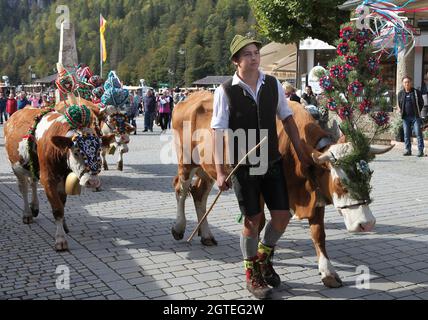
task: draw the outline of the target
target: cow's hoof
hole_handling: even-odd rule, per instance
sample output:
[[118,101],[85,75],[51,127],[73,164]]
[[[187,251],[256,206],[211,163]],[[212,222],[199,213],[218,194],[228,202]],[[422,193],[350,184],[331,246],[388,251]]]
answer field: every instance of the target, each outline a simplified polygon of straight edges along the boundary
[[57,252],[61,252],[68,251],[68,244],[65,238],[60,238],[59,240],[58,238],[55,244],[55,249]]
[[339,288],[343,286],[343,283],[341,279],[336,275],[332,275],[322,278],[323,285],[324,284],[326,287],[331,288]]
[[103,191],[101,187],[97,187],[99,188],[96,188],[92,191],[94,192],[98,192],[96,193],[101,192]]
[[119,171],[123,171],[123,164],[118,164],[117,167],[118,172]]
[[33,216],[24,216],[23,219],[23,223],[27,225],[32,224],[33,222]]
[[38,208],[34,208],[30,207],[32,214],[32,215],[34,218],[38,217],[39,213],[39,209]]
[[178,241],[182,240],[184,237],[184,232],[180,233],[176,232],[174,228],[174,226],[171,230],[171,232],[175,240]]
[[204,246],[212,247],[210,246],[217,246],[218,244],[216,240],[214,239],[216,238],[203,238],[202,237],[201,242]]
[[107,165],[104,165],[103,167],[104,171],[109,171],[109,169]]

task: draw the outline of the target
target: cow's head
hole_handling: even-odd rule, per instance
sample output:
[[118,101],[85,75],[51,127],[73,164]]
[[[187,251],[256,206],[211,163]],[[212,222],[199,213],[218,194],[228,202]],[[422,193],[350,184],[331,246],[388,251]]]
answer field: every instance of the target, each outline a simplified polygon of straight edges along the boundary
[[[370,180],[373,172],[370,170],[366,161],[357,159],[356,160],[349,157],[353,151],[353,147],[351,143],[341,143],[330,146],[329,149],[322,154],[318,155],[313,154],[313,158],[316,164],[321,165],[327,165],[330,170],[328,191],[334,206],[338,209],[339,213],[343,216],[346,227],[349,232],[369,232],[373,230],[376,220],[369,207],[370,201]],[[391,150],[394,146],[377,147],[371,146],[369,153],[372,156],[385,153]],[[351,159],[351,163],[346,161]]]
[[101,170],[101,159],[100,154],[102,146],[108,146],[114,139],[114,135],[103,136],[101,139],[96,135],[91,133],[79,133],[81,132],[75,134],[72,138],[61,136],[54,136],[51,140],[55,147],[67,153],[67,163],[70,170],[79,178],[81,186],[92,188],[97,188],[101,185],[98,176]]
[[117,148],[121,153],[125,153],[129,150],[127,145],[129,144],[130,140],[129,134],[133,133],[136,129],[131,125],[129,124],[127,116],[119,112],[114,112],[116,113],[109,114],[107,117],[106,123],[109,129],[110,133],[115,134],[115,140],[114,142]]

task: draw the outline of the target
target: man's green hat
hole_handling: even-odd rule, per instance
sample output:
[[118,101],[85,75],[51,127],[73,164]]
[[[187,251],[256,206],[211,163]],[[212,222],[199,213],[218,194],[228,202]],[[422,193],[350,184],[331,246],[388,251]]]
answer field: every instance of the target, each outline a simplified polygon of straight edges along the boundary
[[236,35],[233,39],[230,45],[230,50],[231,54],[230,59],[232,59],[241,49],[250,44],[254,44],[258,47],[261,48],[262,46],[262,42],[240,35]]

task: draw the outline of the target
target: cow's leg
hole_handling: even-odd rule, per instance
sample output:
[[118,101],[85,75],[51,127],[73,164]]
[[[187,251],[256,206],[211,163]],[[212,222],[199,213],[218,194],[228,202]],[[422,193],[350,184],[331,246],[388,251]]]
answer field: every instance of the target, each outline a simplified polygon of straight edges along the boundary
[[182,240],[184,236],[186,226],[185,207],[185,201],[188,195],[189,191],[192,181],[192,179],[198,168],[193,168],[188,172],[184,172],[184,174],[180,175],[177,181],[176,191],[177,203],[177,213],[176,222],[171,231],[173,236],[175,240]]
[[[207,209],[207,200],[214,183],[215,182],[208,177],[200,178],[197,185],[191,188],[192,197],[194,201],[196,211],[198,218],[198,222],[200,222],[205,214]],[[216,246],[217,242],[209,229],[209,225],[207,219],[201,224],[199,234],[201,237],[201,243],[206,246]]]
[[34,181],[31,182],[32,192],[32,201],[30,205],[30,207],[32,214],[33,217],[37,217],[39,214],[39,202],[37,194],[37,181],[32,180]]
[[64,229],[64,207],[63,200],[60,195],[57,189],[57,186],[50,184],[45,184],[45,189],[47,197],[51,205],[53,214],[55,219],[55,223],[57,228],[55,238],[55,249],[58,251],[68,251],[68,245],[66,237],[66,233]]
[[16,174],[18,181],[18,186],[23,198],[24,205],[23,212],[23,223],[26,224],[32,224],[33,222],[33,216],[29,205],[28,198],[28,177],[24,176],[25,175]]
[[[65,206],[67,198],[67,194],[66,194],[64,186],[65,186],[65,182],[61,182],[58,187],[58,192],[62,203],[64,208],[65,208]],[[63,221],[63,227],[66,234],[69,234],[69,229],[66,223],[66,220],[64,216]]]
[[109,170],[108,165],[106,160],[107,148],[102,148],[101,156],[103,165],[103,169],[106,171],[108,171]]
[[312,239],[317,253],[318,259],[318,263],[319,271],[321,275],[323,284],[330,288],[337,288],[343,285],[341,280],[339,276],[335,270],[329,259],[326,251],[325,240],[326,236],[325,234],[324,221],[325,207],[316,208],[316,212],[313,218],[310,218],[309,221]]
[[123,153],[121,150],[119,153],[119,159],[117,163],[117,170],[119,171],[123,171]]

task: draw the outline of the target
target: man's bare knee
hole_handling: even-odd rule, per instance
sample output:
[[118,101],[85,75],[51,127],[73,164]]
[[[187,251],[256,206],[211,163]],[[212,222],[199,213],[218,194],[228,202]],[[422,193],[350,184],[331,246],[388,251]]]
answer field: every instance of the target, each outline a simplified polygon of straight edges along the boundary
[[290,221],[291,217],[291,215],[289,211],[283,210],[285,211],[273,211],[271,212],[272,222],[274,229],[280,232],[284,232],[288,225]]
[[249,217],[245,217],[244,224],[244,236],[248,236],[255,237],[257,236],[259,232],[259,228],[263,215],[261,212],[260,214],[253,216]]

